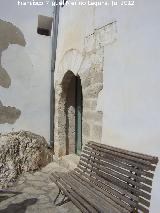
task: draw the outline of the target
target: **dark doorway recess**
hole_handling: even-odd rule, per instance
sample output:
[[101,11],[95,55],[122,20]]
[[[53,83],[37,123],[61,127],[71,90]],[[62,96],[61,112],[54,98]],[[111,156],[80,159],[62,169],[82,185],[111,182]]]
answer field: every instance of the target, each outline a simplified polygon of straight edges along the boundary
[[[79,76],[75,76],[72,71],[68,71],[65,75],[62,82],[63,93],[62,94],[62,103],[64,103],[64,119],[62,119],[61,128],[65,128],[61,130],[63,135],[63,131],[64,131],[65,137],[66,151],[66,155],[73,153],[80,154],[82,145],[82,123],[83,103],[81,80]],[[63,117],[63,114],[59,116]]]
[[75,153],[79,155],[80,155],[82,147],[82,121],[83,105],[83,98],[82,91],[81,80],[79,76],[76,76],[76,91],[75,102],[76,100],[75,109],[75,144],[76,142],[75,149]]

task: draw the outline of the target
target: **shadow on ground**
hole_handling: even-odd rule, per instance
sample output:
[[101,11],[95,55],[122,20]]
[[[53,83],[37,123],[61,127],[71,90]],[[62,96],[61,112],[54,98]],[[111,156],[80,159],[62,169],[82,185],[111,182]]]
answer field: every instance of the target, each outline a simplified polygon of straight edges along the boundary
[[8,199],[9,198],[16,196],[23,193],[19,192],[17,192],[5,190],[0,190],[0,202],[1,202]]
[[[26,210],[28,206],[34,205],[36,203],[38,199],[36,198],[30,198],[32,199],[27,199],[19,203],[13,203],[8,205],[8,207],[2,210],[0,210],[0,213],[25,213]],[[1,202],[8,199],[23,193],[19,192],[9,191],[6,191],[0,190],[0,202]]]
[[10,204],[8,207],[2,210],[0,210],[0,213],[25,213],[26,210],[28,206],[34,205],[37,201],[39,199],[33,198],[29,199],[27,199],[19,203]]

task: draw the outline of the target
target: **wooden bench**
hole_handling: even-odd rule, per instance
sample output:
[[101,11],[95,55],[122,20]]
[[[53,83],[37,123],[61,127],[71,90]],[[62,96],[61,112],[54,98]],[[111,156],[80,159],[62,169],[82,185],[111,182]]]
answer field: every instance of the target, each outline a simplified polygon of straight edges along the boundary
[[80,161],[76,169],[67,173],[60,173],[56,172],[51,174],[51,179],[56,183],[59,188],[59,193],[56,197],[55,202],[61,193],[64,195],[62,203],[63,203],[66,197],[70,200],[84,213],[136,213],[138,212],[149,213],[149,209],[151,196],[152,179],[153,179],[155,169],[159,158],[125,150],[93,142],[88,142],[83,149],[80,157]]

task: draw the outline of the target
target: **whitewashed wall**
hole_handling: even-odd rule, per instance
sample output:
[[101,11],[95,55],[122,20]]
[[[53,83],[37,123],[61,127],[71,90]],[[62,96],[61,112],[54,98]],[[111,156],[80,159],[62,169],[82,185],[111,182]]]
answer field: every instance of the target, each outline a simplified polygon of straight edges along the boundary
[[[147,0],[137,0],[134,7],[84,7],[66,6],[61,9],[57,55],[56,72],[58,72],[58,67],[66,51],[73,48],[78,50],[83,54],[85,36],[91,34],[94,30],[114,21],[116,21],[117,27],[117,40],[111,44],[106,45],[104,49],[104,88],[98,103],[98,108],[103,110],[103,126],[102,141],[107,144],[149,154],[155,155],[160,157],[160,105],[159,90],[160,74],[159,70],[160,46],[159,37],[160,39],[160,31],[159,18],[160,4],[159,0]],[[160,188],[160,165],[159,163],[156,173],[153,186],[152,197],[150,211],[152,213],[159,213],[159,204],[160,198],[159,194]]]
[[[154,1],[149,1],[141,0],[136,2],[136,7],[134,7],[130,10],[122,8],[117,9],[110,9],[110,13],[105,13],[104,9],[98,10],[97,8],[97,14],[104,14],[104,20],[110,20],[114,19],[117,21],[118,37],[117,42],[112,45],[105,47],[104,82],[104,101],[103,110],[104,114],[103,121],[103,142],[109,144],[120,147],[136,151],[155,155],[160,157],[160,101],[159,97],[160,85],[160,74],[159,70],[160,64],[159,60],[160,56],[160,44],[159,40],[160,34],[160,26],[158,22],[159,18],[160,3],[158,0]],[[150,213],[159,213],[159,207],[160,197],[159,193],[160,189],[160,165],[159,163],[156,173],[153,186],[152,197]],[[100,21],[97,18],[97,25],[100,25]]]
[[[160,111],[159,84],[160,78],[159,67],[160,49],[159,45],[160,31],[159,18],[160,4],[159,0],[137,0],[135,6],[131,8],[127,7],[86,7],[66,6],[61,8],[56,67],[56,73],[64,54],[71,49],[75,49],[79,51],[83,54],[85,36],[93,33],[94,29],[101,27],[113,21],[117,21],[118,38],[116,42],[105,46],[104,57],[104,87],[98,107],[103,110],[103,130],[102,139],[103,143],[109,144],[127,149],[160,156]],[[7,89],[0,87],[0,99],[5,106],[14,106],[20,109],[22,113],[20,117],[14,125],[4,124],[0,124],[0,132],[5,132],[22,129],[29,130],[42,135],[48,140],[49,138],[49,119],[50,75],[51,43],[51,37],[40,36],[36,33],[38,16],[39,14],[52,16],[53,7],[37,7],[19,8],[15,5],[17,1],[2,0],[0,10],[0,19],[10,22],[20,28],[25,38],[27,45],[23,47],[16,45],[10,45],[8,49],[3,52],[2,57],[2,64],[8,72],[11,77],[12,82],[11,87]],[[159,213],[160,169],[159,165],[154,180],[150,213]]]
[[15,44],[9,45],[8,49],[2,52],[2,65],[7,71],[11,78],[11,86],[7,89],[0,86],[0,99],[4,106],[14,106],[21,110],[21,115],[19,119],[13,124],[0,124],[0,132],[9,132],[13,130],[15,131],[21,129],[25,130],[29,130],[33,132],[41,135],[45,137],[47,141],[49,140],[50,118],[50,87],[51,53],[51,37],[43,36],[37,34],[38,15],[44,15],[52,17],[53,12],[53,8],[45,6],[41,7],[30,6],[24,7],[26,6],[17,7],[17,0],[1,0],[0,5],[0,19],[1,19],[7,22],[10,22],[20,29],[24,36],[26,42],[26,46],[24,47]]

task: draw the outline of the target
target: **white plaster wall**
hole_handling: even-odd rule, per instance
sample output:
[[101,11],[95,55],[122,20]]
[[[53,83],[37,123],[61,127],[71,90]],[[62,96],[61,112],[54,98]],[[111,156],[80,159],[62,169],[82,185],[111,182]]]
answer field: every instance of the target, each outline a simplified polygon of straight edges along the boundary
[[[159,73],[160,44],[159,40],[160,36],[159,14],[160,8],[160,0],[137,0],[135,6],[131,8],[127,7],[79,7],[65,7],[61,10],[57,56],[56,69],[57,73],[58,67],[64,53],[68,50],[74,48],[83,52],[83,44],[84,36],[92,33],[95,28],[101,27],[113,21],[117,21],[118,37],[117,41],[111,44],[105,46],[104,61],[104,89],[100,96],[98,103],[98,108],[103,110],[103,130],[102,141],[107,144],[131,150],[155,155],[160,157],[160,102],[159,93],[160,71]],[[159,163],[154,180],[150,212],[153,213],[159,213],[160,192],[160,165]]]
[[[83,53],[84,43],[84,37],[94,31],[94,16],[95,8],[93,7],[89,7],[83,6],[85,7],[77,6],[66,6],[62,7],[61,6],[60,13],[58,34],[56,62],[56,67],[55,71],[58,72],[58,67],[64,55],[67,51],[71,49],[75,49],[81,53]],[[56,72],[55,75],[56,77]]]
[[7,21],[12,23],[20,29],[24,35],[26,42],[26,46],[24,47],[17,45],[10,45],[2,54],[2,65],[7,71],[10,76],[12,81],[10,86],[8,90],[0,86],[0,98],[4,106],[14,106],[21,110],[21,115],[14,125],[6,124],[0,124],[0,132],[9,132],[13,130],[15,131],[20,129],[29,130],[33,132],[41,135],[45,137],[47,141],[49,141],[50,119],[50,87],[51,53],[51,37],[43,36],[37,34],[38,15],[44,15],[52,17],[53,12],[53,8],[45,6],[43,7],[36,7],[32,6],[24,7],[17,7],[17,0],[1,0],[0,5],[0,19]]
[[[159,97],[160,85],[160,76],[159,69],[160,65],[159,61],[160,53],[160,44],[159,40],[160,34],[159,15],[160,3],[158,0],[152,1],[147,1],[141,0],[136,2],[136,6],[131,9],[118,8],[110,9],[109,14],[101,8],[96,10],[97,16],[104,13],[103,20],[117,20],[118,35],[118,39],[116,43],[105,47],[104,81],[103,114],[104,112],[103,123],[103,143],[104,143],[136,151],[155,155],[160,157],[160,101]],[[158,164],[153,186],[152,197],[150,213],[159,213],[159,207],[160,197],[159,193],[160,189],[160,166]],[[96,26],[100,26],[100,20],[97,18]]]

